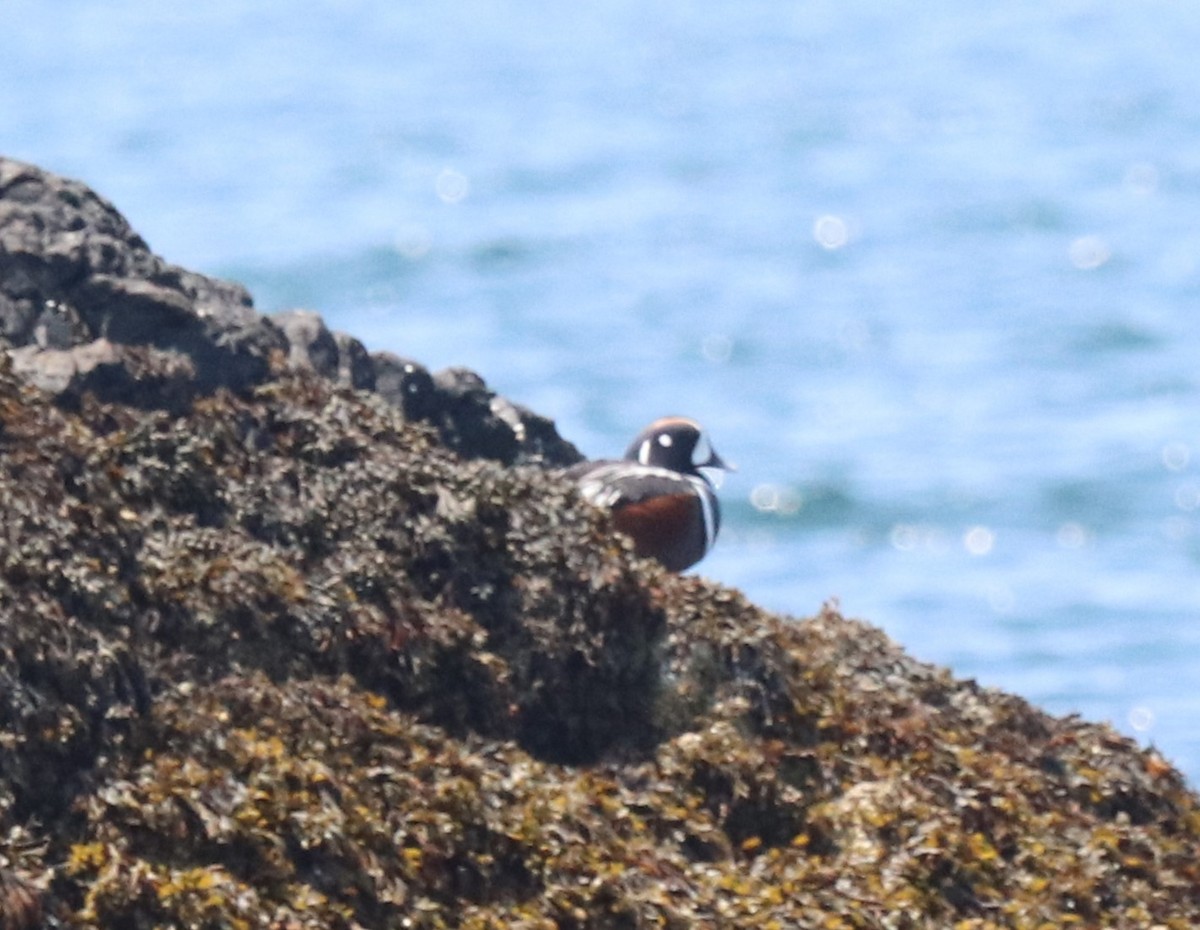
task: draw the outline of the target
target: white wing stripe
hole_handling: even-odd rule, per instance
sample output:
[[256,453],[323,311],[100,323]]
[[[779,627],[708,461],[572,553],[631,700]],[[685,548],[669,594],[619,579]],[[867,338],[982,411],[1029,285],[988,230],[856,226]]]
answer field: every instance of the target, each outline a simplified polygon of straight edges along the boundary
[[619,485],[612,483],[612,479],[660,478],[669,480],[677,485],[686,482],[699,499],[705,532],[705,552],[711,549],[716,539],[718,528],[714,497],[706,480],[702,477],[683,475],[677,472],[655,466],[635,465],[628,462],[619,462],[598,467],[590,472],[578,485],[580,495],[601,508],[611,508],[620,501],[623,495]]

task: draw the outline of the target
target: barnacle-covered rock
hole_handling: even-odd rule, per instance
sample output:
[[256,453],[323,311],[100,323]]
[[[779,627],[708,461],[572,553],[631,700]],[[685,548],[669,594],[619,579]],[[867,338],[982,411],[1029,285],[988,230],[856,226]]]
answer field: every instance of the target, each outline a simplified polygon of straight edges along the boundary
[[[438,373],[327,332],[316,315],[295,314],[279,328],[248,315],[248,343],[218,328],[248,309],[232,291],[160,265],[110,207],[85,189],[0,160],[0,251],[0,318],[13,352],[0,358],[0,927],[329,928],[706,928],[1189,928],[1200,925],[1200,805],[1172,765],[1105,727],[1058,717],[909,657],[878,630],[828,607],[804,621],[767,614],[734,591],[645,562],[547,465],[576,455],[548,422],[499,398],[467,371]],[[287,331],[289,351],[251,377],[198,390],[188,367],[208,364],[196,338],[236,352]],[[68,352],[70,390],[30,384],[30,358],[47,366]],[[115,274],[177,288],[159,317],[141,286],[90,280]],[[21,207],[51,199],[43,220]],[[105,310],[84,297],[110,294]]]

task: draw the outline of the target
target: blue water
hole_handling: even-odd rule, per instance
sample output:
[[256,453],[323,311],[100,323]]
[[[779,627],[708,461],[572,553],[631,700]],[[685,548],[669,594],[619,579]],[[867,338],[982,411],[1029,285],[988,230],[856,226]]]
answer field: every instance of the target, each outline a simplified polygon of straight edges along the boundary
[[886,629],[915,654],[1058,711],[1108,720],[1200,777],[1200,280],[1200,7],[1180,2],[1015,1],[990,10],[941,1],[883,9],[871,2],[554,2],[213,1],[188,7],[129,0],[5,0],[0,49],[0,151],[86,180],[116,203],[157,251],[177,263],[246,282],[261,308],[312,307],[374,348],[479,370],[497,390],[550,416],[590,455],[616,454],[647,420],[670,411],[698,416],[740,470],[725,487],[725,534],[701,570],[776,609],[803,617],[829,598]]

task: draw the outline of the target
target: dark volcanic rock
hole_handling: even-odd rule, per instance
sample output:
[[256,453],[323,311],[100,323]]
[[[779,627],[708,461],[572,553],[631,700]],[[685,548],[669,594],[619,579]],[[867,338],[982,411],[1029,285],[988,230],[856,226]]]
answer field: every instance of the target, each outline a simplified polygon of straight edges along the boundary
[[359,340],[347,334],[339,332],[334,334],[338,350],[338,383],[360,390],[376,390],[376,372],[369,352]]
[[291,310],[274,314],[272,321],[283,330],[289,345],[289,366],[294,369],[312,371],[332,381],[339,381],[341,348],[333,333],[328,330],[319,314],[306,310]]
[[376,390],[388,401],[402,410],[409,419],[433,420],[438,414],[442,399],[428,370],[418,362],[400,357],[388,352],[377,352],[372,355],[376,376]]
[[[223,387],[242,391],[268,378],[272,352],[287,349],[281,332],[254,312],[249,295],[241,286],[206,278],[158,259],[112,206],[83,185],[7,159],[0,159],[0,332],[11,347],[28,347],[21,360],[21,372],[40,387],[74,398],[88,390],[100,397],[176,409],[181,401]],[[142,347],[128,366],[131,379],[139,381],[141,390],[130,392],[129,380],[116,376],[110,369],[124,366],[124,346]],[[102,339],[109,344],[90,352],[86,348]],[[156,373],[143,380],[138,377],[144,370]]]
[[445,444],[466,458],[487,458],[507,464],[531,464],[564,467],[580,462],[583,458],[574,445],[559,436],[554,422],[494,393],[477,373],[463,368],[450,368],[433,375],[420,363],[384,351],[372,355],[376,377],[375,389],[390,402],[400,407],[410,419],[426,420],[437,428]]
[[[389,355],[372,358],[378,394],[351,389],[364,354],[308,316],[289,319],[296,371],[204,395],[186,369],[207,363],[161,334],[141,343],[96,333],[76,302],[52,326],[46,303],[12,296],[61,259],[27,253],[0,272],[10,327],[42,330],[0,364],[0,928],[510,928],[962,928],[1189,928],[1200,925],[1200,802],[1168,762],[1104,727],[1057,717],[908,657],[879,631],[827,609],[803,622],[764,613],[733,591],[644,562],[554,473],[501,463],[568,455],[546,422],[499,399],[467,372],[437,375]],[[96,246],[102,229],[154,265],[104,202],[69,186],[54,188],[92,228],[69,233]],[[57,405],[15,373],[33,357],[74,390]],[[197,324],[179,306],[161,319],[194,334]],[[7,189],[34,200],[46,189],[26,180]],[[150,383],[164,403],[146,404],[138,389]],[[95,293],[79,276],[62,294]]]
[[574,446],[560,437],[551,421],[507,400],[491,391],[479,375],[467,369],[455,367],[438,372],[433,377],[435,404],[433,413],[426,417],[437,426],[446,444],[466,457],[483,457],[509,464],[529,462],[566,466],[583,460]]
[[62,406],[77,409],[88,394],[113,402],[183,412],[190,406],[197,389],[196,369],[192,357],[184,353],[141,345],[125,345],[102,338],[69,348],[55,349],[24,346],[10,352],[15,372],[36,386],[56,396]]
[[371,353],[353,336],[331,332],[316,312],[293,310],[266,319],[254,311],[249,294],[239,285],[205,277],[168,264],[153,253],[112,205],[80,183],[0,157],[0,344],[11,348],[18,374],[73,408],[89,393],[102,400],[179,412],[220,387],[243,392],[274,377],[284,366],[314,372],[339,384],[362,390],[377,390],[412,417],[431,421],[460,455],[514,463],[565,466],[581,460],[577,449],[557,435],[553,422],[494,395],[476,375],[467,389],[459,377],[427,390],[419,375],[398,370],[392,355]]
[[319,314],[306,310],[290,310],[274,314],[271,320],[283,330],[289,344],[288,364],[293,370],[312,371],[338,384],[360,390],[376,390],[376,371],[370,355],[360,341],[344,333],[335,333],[328,330]]

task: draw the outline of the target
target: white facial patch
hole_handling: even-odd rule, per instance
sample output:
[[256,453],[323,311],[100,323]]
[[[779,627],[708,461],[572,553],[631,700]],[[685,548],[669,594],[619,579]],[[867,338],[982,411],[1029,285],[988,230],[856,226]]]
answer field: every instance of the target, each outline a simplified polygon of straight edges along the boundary
[[698,436],[692,452],[692,465],[698,467],[705,465],[711,461],[713,457],[712,447],[705,434],[701,432]]
[[637,460],[640,464],[649,465],[652,447],[652,443],[650,439],[646,439],[639,448],[637,456]]
[[657,438],[659,445],[665,448],[669,448],[673,443],[673,438],[668,433],[661,433]]

